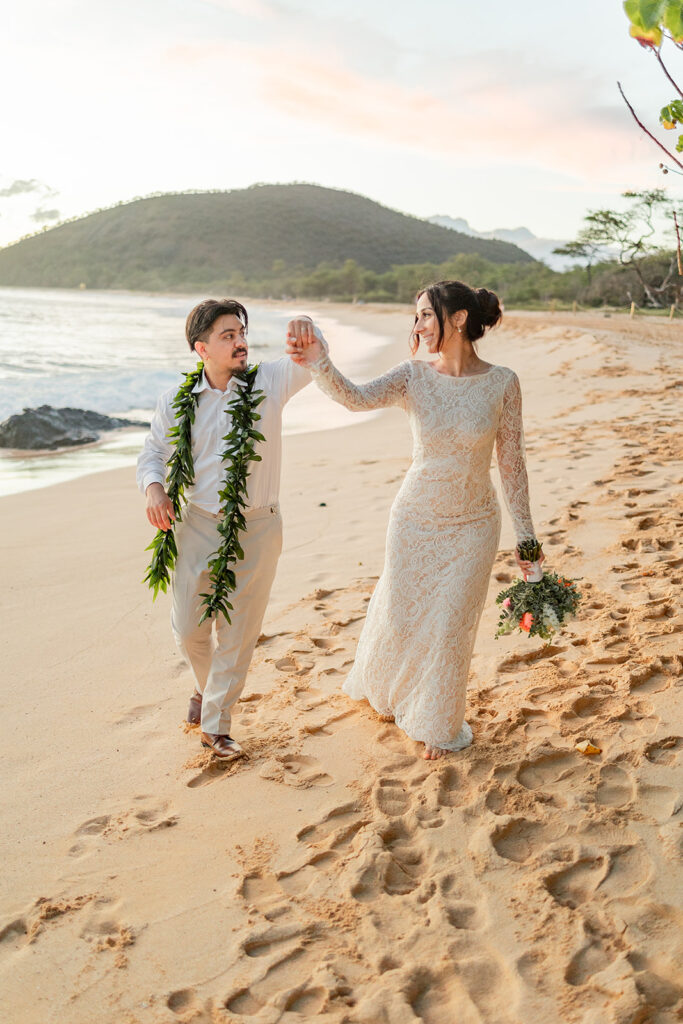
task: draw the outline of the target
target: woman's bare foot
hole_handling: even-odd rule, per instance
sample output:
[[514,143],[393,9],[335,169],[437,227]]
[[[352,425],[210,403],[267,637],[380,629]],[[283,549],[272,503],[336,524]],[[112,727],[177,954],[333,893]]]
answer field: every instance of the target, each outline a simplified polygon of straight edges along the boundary
[[423,758],[427,760],[435,760],[440,758],[444,755],[445,751],[441,748],[436,747],[432,747],[426,743],[425,744]]

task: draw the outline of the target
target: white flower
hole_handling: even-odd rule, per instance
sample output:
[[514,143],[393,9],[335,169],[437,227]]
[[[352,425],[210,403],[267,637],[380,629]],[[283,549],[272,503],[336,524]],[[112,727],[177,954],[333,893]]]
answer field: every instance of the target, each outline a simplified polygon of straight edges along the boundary
[[544,604],[542,612],[543,622],[546,627],[556,632],[560,626],[559,620],[555,611],[548,603]]

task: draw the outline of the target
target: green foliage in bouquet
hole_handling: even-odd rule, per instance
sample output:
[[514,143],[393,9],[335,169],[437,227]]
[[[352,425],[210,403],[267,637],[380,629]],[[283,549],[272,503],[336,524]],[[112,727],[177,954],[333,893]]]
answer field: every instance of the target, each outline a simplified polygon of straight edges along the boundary
[[546,573],[538,583],[529,583],[521,579],[516,580],[511,586],[499,593],[496,603],[502,606],[496,637],[508,634],[517,629],[526,633],[530,636],[537,635],[548,641],[560,629],[566,617],[575,613],[582,596],[575,585],[575,580],[565,578],[554,573]]
[[521,560],[535,562],[540,558],[542,551],[541,545],[535,537],[522,539],[517,546],[518,553]]

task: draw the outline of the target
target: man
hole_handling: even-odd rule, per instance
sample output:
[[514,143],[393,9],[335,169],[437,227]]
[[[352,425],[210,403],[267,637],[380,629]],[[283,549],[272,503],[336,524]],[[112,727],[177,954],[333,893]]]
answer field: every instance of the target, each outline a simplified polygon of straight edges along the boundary
[[[190,394],[195,416],[191,426],[191,449],[194,481],[186,490],[182,521],[175,526],[177,557],[173,579],[171,624],[177,645],[191,667],[196,682],[186,720],[193,724],[201,723],[201,741],[220,761],[231,761],[243,755],[242,747],[231,737],[231,710],[241,694],[264,615],[282,545],[282,522],[278,505],[281,462],[281,419],[284,404],[310,381],[310,372],[286,357],[259,365],[253,388],[266,396],[258,408],[259,421],[253,425],[266,439],[255,443],[254,452],[262,460],[249,463],[244,531],[238,537],[245,557],[231,566],[235,574],[235,587],[229,596],[231,625],[220,612],[200,623],[211,584],[208,564],[223,540],[218,528],[224,516],[220,496],[231,461],[223,458],[233,415],[228,407],[238,399],[248,364],[248,311],[236,300],[204,300],[189,313],[186,323],[187,344],[203,361],[203,370]],[[174,452],[169,433],[179,422],[176,387],[160,398],[137,467],[137,484],[146,497],[146,514],[151,525],[163,531],[174,529],[174,507],[166,489],[168,462]],[[309,318],[290,322],[288,331],[308,333]]]

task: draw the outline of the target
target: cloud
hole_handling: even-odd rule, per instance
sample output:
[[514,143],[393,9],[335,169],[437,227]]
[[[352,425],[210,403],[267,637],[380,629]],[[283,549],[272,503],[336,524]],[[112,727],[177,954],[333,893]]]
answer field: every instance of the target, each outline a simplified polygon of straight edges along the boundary
[[36,222],[41,223],[58,220],[60,217],[60,211],[55,209],[47,210],[39,208],[30,215],[30,219]]
[[317,123],[328,131],[361,136],[422,151],[426,156],[450,157],[459,163],[498,162],[503,183],[505,164],[529,164],[574,174],[614,173],[621,162],[641,162],[636,146],[637,138],[624,111],[616,104],[608,109],[594,101],[594,83],[567,68],[522,77],[507,76],[498,59],[485,62],[480,55],[476,78],[462,73],[429,89],[397,83],[348,69],[332,52],[307,59],[305,72],[292,71],[283,52],[274,50],[261,58],[263,95],[268,104],[297,119]]
[[0,190],[0,197],[8,197],[23,194],[42,191],[44,187],[37,179],[17,179],[8,187]]

